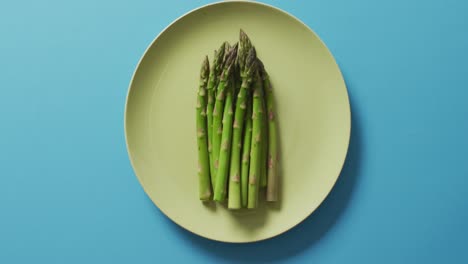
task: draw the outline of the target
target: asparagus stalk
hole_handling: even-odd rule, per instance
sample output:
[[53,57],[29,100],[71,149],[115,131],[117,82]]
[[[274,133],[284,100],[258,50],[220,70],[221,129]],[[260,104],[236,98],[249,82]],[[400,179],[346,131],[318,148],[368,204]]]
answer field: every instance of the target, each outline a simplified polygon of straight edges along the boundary
[[207,82],[209,71],[209,66],[208,57],[205,57],[201,68],[200,77],[200,81],[197,99],[196,114],[197,137],[198,151],[198,158],[199,166],[198,170],[199,186],[199,199],[203,201],[209,200],[211,195],[210,178],[209,159],[206,122],[206,99],[207,95],[206,90]]
[[219,83],[217,87],[217,91],[215,104],[213,110],[213,117],[212,140],[212,154],[214,173],[214,186],[216,186],[216,182],[217,172],[219,164],[219,157],[222,135],[222,126],[224,103],[225,103],[226,83],[228,78],[231,74],[237,53],[237,44],[227,52],[222,72],[219,79]]
[[241,182],[240,184],[241,176],[241,157],[242,137],[242,133],[244,125],[244,119],[246,108],[248,91],[250,87],[254,73],[256,70],[256,54],[255,50],[251,45],[247,36],[241,29],[240,36],[240,46],[238,58],[239,65],[242,82],[240,90],[238,94],[233,125],[232,153],[229,178],[230,179],[229,186],[229,193],[228,208],[233,209],[237,209],[241,208]]
[[233,106],[234,81],[233,75],[231,75],[226,92],[225,108],[224,108],[222,125],[223,123],[222,136],[221,147],[219,155],[219,167],[217,173],[216,180],[216,184],[214,190],[214,200],[221,202],[225,200],[226,194],[226,190],[227,178],[229,167],[229,163],[231,151],[232,128],[233,118]]
[[259,63],[262,75],[263,83],[266,93],[266,105],[268,120],[268,163],[267,184],[266,201],[278,201],[278,191],[279,187],[278,178],[278,161],[277,136],[277,132],[273,92],[268,74],[265,69],[263,64],[259,59]]
[[[260,186],[262,187],[266,187],[267,185],[267,158],[268,152],[267,154],[268,148],[268,123],[266,114],[262,114],[261,134],[263,139],[264,139],[261,143],[261,156],[260,160],[261,165],[260,180]],[[266,104],[265,97],[264,95],[262,98],[262,105],[263,113],[266,113]],[[264,94],[265,95],[265,88],[262,82],[263,95]]]
[[258,194],[260,182],[261,162],[261,149],[262,143],[265,139],[262,136],[261,131],[263,110],[262,103],[263,97],[262,80],[257,70],[256,79],[254,83],[253,90],[253,102],[252,125],[252,137],[251,148],[250,161],[249,176],[248,195],[248,199],[247,208],[256,208],[258,203]]
[[249,95],[245,117],[245,128],[243,132],[243,143],[242,154],[241,177],[241,203],[242,207],[247,207],[248,197],[248,188],[249,172],[250,156],[252,133],[252,99]]
[[208,148],[210,159],[210,167],[211,183],[214,187],[215,181],[214,164],[212,154],[213,120],[213,111],[215,99],[214,97],[215,93],[215,87],[218,82],[220,73],[222,69],[223,63],[223,59],[225,51],[226,42],[223,42],[220,48],[216,51],[214,53],[213,63],[210,71],[207,88],[208,103],[206,113],[207,111],[207,121],[208,143]]

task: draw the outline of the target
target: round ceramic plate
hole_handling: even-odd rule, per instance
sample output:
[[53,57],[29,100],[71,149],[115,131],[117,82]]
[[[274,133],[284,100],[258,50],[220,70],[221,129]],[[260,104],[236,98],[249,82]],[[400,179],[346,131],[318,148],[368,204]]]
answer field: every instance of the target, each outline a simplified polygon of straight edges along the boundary
[[[350,108],[346,87],[339,69],[331,53],[315,33],[296,18],[276,8],[259,3],[236,1],[211,4],[192,11],[178,19],[163,31],[148,48],[137,67],[130,85],[125,112],[125,130],[128,152],[135,172],[145,191],[157,207],[174,222],[191,232],[210,239],[229,242],[250,242],[270,238],[286,231],[298,224],[313,212],[327,196],[339,176],[347,152],[350,134]],[[276,100],[280,142],[280,176],[281,182],[280,201],[276,203],[261,203],[256,210],[229,211],[225,206],[212,203],[204,204],[198,200],[197,155],[195,120],[195,107],[201,61],[207,53],[212,58],[214,51],[224,39],[232,43],[237,41],[240,27],[248,34],[270,74]]]

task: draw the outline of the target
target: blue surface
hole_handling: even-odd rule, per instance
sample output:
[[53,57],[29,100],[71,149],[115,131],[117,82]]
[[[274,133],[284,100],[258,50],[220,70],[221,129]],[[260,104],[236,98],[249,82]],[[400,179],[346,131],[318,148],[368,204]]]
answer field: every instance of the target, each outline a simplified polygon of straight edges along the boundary
[[123,115],[127,87],[136,64],[149,43],[170,22],[184,13],[210,1],[126,1],[30,1],[3,1],[0,10],[0,80],[1,86],[0,127],[0,263],[155,263],[189,261],[193,263],[255,261],[276,261],[296,263],[467,263],[466,246],[468,242],[468,167],[465,163],[468,155],[468,33],[468,1],[456,1],[370,1],[267,1],[295,15],[316,31],[334,54],[343,72],[351,98],[353,127],[350,150],[344,170],[334,190],[317,212],[296,228],[277,238],[254,244],[236,245],[213,242],[187,233],[165,218],[149,200],[135,178],[127,156],[124,140]]

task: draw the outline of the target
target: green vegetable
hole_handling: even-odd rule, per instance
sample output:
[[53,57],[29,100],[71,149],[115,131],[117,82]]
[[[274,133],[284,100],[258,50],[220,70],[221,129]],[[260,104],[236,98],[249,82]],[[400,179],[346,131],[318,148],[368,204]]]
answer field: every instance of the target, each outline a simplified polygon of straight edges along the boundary
[[206,91],[207,81],[209,73],[209,64],[208,59],[206,56],[201,67],[200,77],[200,81],[197,99],[196,114],[197,137],[198,151],[198,158],[199,166],[198,170],[199,186],[199,199],[203,201],[209,200],[211,196],[210,175],[210,169],[208,147],[207,133],[206,122],[206,99],[207,95]]
[[249,172],[250,156],[252,133],[252,98],[250,95],[248,99],[249,99],[245,116],[245,128],[243,132],[243,141],[242,154],[241,177],[241,203],[242,207],[247,207],[248,197],[248,188]]
[[238,54],[238,59],[240,74],[242,81],[241,87],[237,97],[234,121],[233,126],[232,152],[231,159],[229,179],[230,179],[229,186],[229,193],[228,208],[233,209],[237,209],[241,208],[241,159],[242,135],[243,135],[244,119],[248,101],[247,95],[251,85],[252,79],[257,67],[255,49],[251,46],[250,41],[245,33],[241,29],[240,34],[240,48]]
[[256,208],[258,204],[258,194],[260,182],[261,163],[262,142],[266,139],[262,138],[261,132],[263,109],[263,96],[262,79],[257,71],[256,76],[253,88],[253,103],[252,126],[252,137],[251,148],[250,161],[249,176],[248,195],[248,199],[247,208]]
[[214,200],[220,202],[225,200],[226,194],[227,174],[228,176],[229,165],[231,150],[232,131],[233,115],[233,100],[234,84],[233,75],[232,75],[227,85],[225,105],[223,115],[223,119],[222,123],[223,125],[221,146],[219,154],[219,167],[217,171],[216,184],[214,190]]
[[268,165],[267,184],[266,201],[278,201],[278,192],[279,187],[278,178],[278,153],[277,142],[278,144],[276,121],[276,114],[274,104],[274,99],[273,92],[270,81],[269,76],[264,67],[263,63],[260,60],[259,63],[262,75],[263,83],[266,93],[266,105],[268,121]]
[[211,182],[212,186],[215,186],[215,180],[214,165],[212,153],[213,124],[213,111],[215,100],[215,93],[216,85],[219,81],[219,76],[222,69],[223,63],[223,59],[225,51],[226,42],[223,42],[221,46],[218,50],[214,52],[214,57],[213,62],[209,76],[207,89],[208,101],[207,108],[206,113],[207,111],[207,120],[208,142],[208,148],[210,159],[210,166]]
[[216,186],[216,182],[217,172],[219,165],[219,157],[222,135],[222,126],[224,103],[225,103],[226,83],[231,74],[232,70],[234,66],[235,60],[237,53],[237,44],[227,52],[222,72],[219,79],[219,83],[217,87],[216,101],[214,105],[213,112],[212,144],[212,155],[214,171],[214,186]]
[[203,201],[212,199],[222,203],[228,197],[228,209],[253,208],[258,207],[260,187],[266,188],[266,201],[277,201],[279,193],[278,156],[278,134],[274,98],[269,76],[262,62],[257,56],[256,51],[246,33],[241,28],[239,37],[240,41],[231,47],[228,42],[223,42],[217,51],[215,50],[210,70],[208,57],[204,58],[200,73],[200,80],[197,98],[196,118],[198,153],[199,199]]
[[[261,134],[263,139],[261,149],[261,156],[260,160],[261,164],[260,175],[260,186],[262,187],[266,187],[267,185],[267,158],[268,152],[267,154],[268,148],[268,123],[266,113],[266,107],[265,96],[262,97],[262,105],[263,113],[262,117]],[[262,83],[263,94],[265,95],[265,88],[263,84]]]

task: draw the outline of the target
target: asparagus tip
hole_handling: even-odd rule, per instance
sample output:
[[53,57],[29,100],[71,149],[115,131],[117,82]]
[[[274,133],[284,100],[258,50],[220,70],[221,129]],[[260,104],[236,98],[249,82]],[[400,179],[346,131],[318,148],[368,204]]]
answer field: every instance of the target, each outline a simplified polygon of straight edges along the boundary
[[201,71],[200,73],[200,77],[203,79],[207,78],[209,74],[209,63],[208,56],[205,55],[205,57],[202,63]]
[[231,66],[235,59],[236,59],[237,55],[237,49],[238,43],[236,43],[230,50],[227,58],[226,63],[227,66]]
[[247,56],[245,59],[243,67],[245,69],[243,70],[244,74],[251,75],[252,72],[257,71],[257,65],[258,65],[257,61],[256,52],[254,47],[251,47],[248,52]]
[[246,35],[245,31],[241,28],[240,29],[240,36],[241,38],[246,36]]
[[224,56],[226,47],[226,43],[228,42],[223,42],[217,51],[216,49],[215,52],[215,60],[220,61],[221,61]]
[[232,47],[231,49],[236,50],[237,53],[237,47],[238,49],[239,42],[236,42]]
[[256,51],[254,47],[251,47],[248,52],[246,60],[246,67],[248,68],[255,64],[256,64]]
[[246,33],[242,30],[241,29],[239,38],[240,40],[240,45],[241,49],[248,50],[249,50],[252,45],[250,40]]

